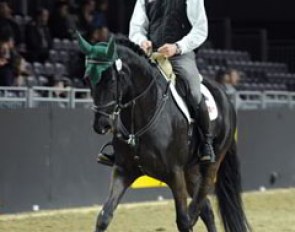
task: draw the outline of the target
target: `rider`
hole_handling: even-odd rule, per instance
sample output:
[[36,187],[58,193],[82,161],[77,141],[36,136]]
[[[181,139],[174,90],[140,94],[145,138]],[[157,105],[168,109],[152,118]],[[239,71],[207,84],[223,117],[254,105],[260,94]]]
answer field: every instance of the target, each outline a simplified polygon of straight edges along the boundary
[[132,18],[130,24],[130,31],[129,36],[130,40],[137,44],[147,53],[152,50],[156,50],[170,59],[175,73],[182,78],[188,83],[190,100],[189,104],[193,111],[193,116],[199,127],[202,133],[203,137],[202,143],[200,147],[200,161],[207,162],[215,162],[215,156],[212,143],[212,136],[210,128],[210,121],[207,107],[200,91],[200,86],[201,82],[199,73],[196,64],[193,50],[197,48],[206,40],[208,33],[208,23],[204,5],[204,0],[137,0]]
[[130,31],[129,36],[130,40],[139,45],[146,53],[151,49],[155,49],[169,58],[176,73],[188,83],[190,99],[190,107],[194,110],[193,114],[195,119],[198,123],[204,137],[200,152],[200,161],[214,161],[214,151],[212,145],[212,138],[210,128],[210,121],[208,111],[205,103],[200,91],[200,76],[195,61],[195,56],[193,50],[197,48],[206,40],[208,33],[208,24],[204,4],[204,0],[137,0],[132,18],[130,24]]

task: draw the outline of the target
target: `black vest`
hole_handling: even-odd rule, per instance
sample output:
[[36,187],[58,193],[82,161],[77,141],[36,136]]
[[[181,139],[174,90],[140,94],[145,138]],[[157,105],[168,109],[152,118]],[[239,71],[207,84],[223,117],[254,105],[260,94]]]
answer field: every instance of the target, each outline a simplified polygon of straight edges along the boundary
[[148,37],[153,43],[153,47],[157,48],[161,46],[166,43],[174,43],[180,40],[189,33],[192,27],[188,19],[187,15],[186,4],[186,0],[145,0],[145,4],[147,16],[149,20]]

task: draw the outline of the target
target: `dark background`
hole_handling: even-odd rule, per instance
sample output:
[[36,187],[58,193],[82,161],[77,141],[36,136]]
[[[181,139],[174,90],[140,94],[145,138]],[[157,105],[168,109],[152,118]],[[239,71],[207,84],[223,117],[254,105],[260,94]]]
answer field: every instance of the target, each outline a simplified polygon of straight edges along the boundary
[[[34,204],[39,204],[41,209],[87,206],[104,202],[108,192],[111,169],[97,164],[95,158],[100,147],[109,137],[96,135],[91,128],[93,114],[87,110],[47,109],[22,109],[20,110],[0,110],[0,145],[1,149],[0,158],[0,213],[31,211]],[[262,185],[267,188],[288,187],[295,186],[295,174],[294,167],[295,159],[294,152],[295,148],[294,139],[295,124],[291,123],[295,117],[295,111],[283,110],[279,111],[244,111],[239,113],[239,154],[242,166],[243,186],[245,190],[258,190]],[[156,189],[129,190],[123,201],[157,200],[159,194],[167,198],[172,197],[168,188],[154,188]],[[277,173],[277,179],[274,185],[270,184],[271,173]]]
[[[210,20],[225,18],[229,18],[234,22],[237,27],[243,26],[248,27],[265,27],[272,31],[271,37],[276,38],[295,38],[294,28],[295,24],[295,13],[294,15],[295,2],[291,0],[215,0],[205,0],[206,9]],[[112,31],[117,32],[123,32],[127,33],[129,21],[136,0],[109,0],[110,4],[108,17]],[[43,6],[49,8],[53,8],[54,2],[53,0],[27,0],[26,8],[29,14],[32,14],[38,7]],[[24,13],[22,9],[24,4],[22,0],[8,0],[18,14],[22,14]],[[81,0],[72,0],[78,5],[83,1]],[[283,31],[285,33],[278,33]]]
[[[250,52],[253,61],[267,61],[288,63],[291,72],[295,72],[295,34],[294,30],[295,26],[295,2],[291,0],[205,0],[206,9],[208,14],[209,22],[209,37],[208,42],[204,45],[217,49],[225,49],[244,50]],[[109,0],[109,9],[107,13],[108,25],[112,32],[127,34],[129,29],[129,22],[134,6],[136,0]],[[17,14],[33,14],[37,8],[43,6],[52,9],[55,1],[51,0],[8,0],[14,7]],[[68,0],[76,4],[76,10],[83,0]],[[75,14],[75,7],[72,9]]]
[[[253,60],[258,61],[264,61],[283,62],[289,65],[290,71],[295,72],[295,15],[294,11],[295,7],[295,2],[291,0],[283,0],[279,1],[275,0],[205,0],[205,3],[209,21],[209,39],[205,45],[217,49],[227,49],[244,50],[250,52]],[[132,15],[135,0],[110,0],[109,21],[111,30],[115,32],[128,33],[130,16]]]
[[[282,39],[287,38],[294,38],[295,34],[293,31],[295,24],[295,12],[294,14],[295,4],[293,0],[283,0],[279,1],[275,0],[205,0],[206,8],[209,20],[212,20],[226,18],[230,18],[236,27],[240,27],[259,28],[264,27],[270,30],[271,38],[278,38]],[[130,16],[132,13],[135,0],[110,0],[110,12],[109,17],[113,23],[111,26],[114,30],[127,33]],[[112,12],[122,12],[119,14],[112,14]]]
[[295,6],[295,2],[291,0],[279,0],[281,1],[273,0],[205,0],[205,3],[208,14],[209,19],[222,18],[229,18],[232,20],[234,28],[265,28],[268,30],[270,39],[288,39],[292,38],[295,39],[294,26],[295,28],[295,16],[294,12]]
[[210,17],[230,17],[235,20],[250,21],[258,20],[259,21],[286,21],[295,19],[294,10],[294,1],[290,0],[239,0],[241,1],[233,0],[204,0]]

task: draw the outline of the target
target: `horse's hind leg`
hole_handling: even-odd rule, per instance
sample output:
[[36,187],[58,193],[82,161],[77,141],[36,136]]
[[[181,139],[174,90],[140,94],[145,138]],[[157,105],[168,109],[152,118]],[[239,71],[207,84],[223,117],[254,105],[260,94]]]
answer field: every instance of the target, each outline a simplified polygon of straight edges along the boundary
[[[210,191],[213,187],[217,169],[219,164],[215,163],[215,164],[204,165],[200,166],[196,166],[187,171],[187,175],[186,180],[188,184],[188,189],[192,197],[192,201],[189,205],[189,214],[191,221],[191,226],[195,225],[200,215],[206,216],[205,211],[209,209],[207,200],[207,196]],[[206,212],[212,212],[211,210]],[[205,220],[210,218],[205,218]]]
[[170,187],[172,191],[174,198],[175,202],[176,214],[176,221],[179,232],[192,232],[192,229],[190,224],[190,220],[188,214],[187,195],[185,179],[183,170],[178,170],[173,173],[172,181],[168,184]]
[[111,190],[107,200],[97,218],[96,231],[97,232],[104,232],[107,228],[111,221],[113,217],[113,213],[119,203],[127,188],[132,184],[135,179],[135,177],[130,177],[132,176],[128,175],[118,167],[115,167],[113,170],[112,181],[111,186]]
[[206,226],[208,232],[217,232],[216,226],[215,224],[214,213],[209,199],[207,197],[206,199],[201,210],[200,215],[201,218]]
[[[187,188],[189,194],[193,199],[195,195],[199,193],[200,187],[202,180],[201,174],[199,168],[201,168],[197,165],[196,165],[187,170],[186,174],[186,178]],[[208,232],[217,232],[217,231],[214,218],[214,213],[209,199],[206,196],[203,203],[199,213],[201,218],[206,226]],[[197,219],[195,219],[193,225],[196,223]]]

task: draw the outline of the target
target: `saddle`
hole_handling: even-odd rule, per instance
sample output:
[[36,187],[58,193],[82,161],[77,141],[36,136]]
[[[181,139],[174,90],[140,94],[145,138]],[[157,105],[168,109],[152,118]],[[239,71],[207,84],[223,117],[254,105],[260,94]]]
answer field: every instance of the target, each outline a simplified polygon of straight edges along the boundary
[[[172,65],[168,58],[166,58],[163,54],[156,52],[155,52],[151,54],[150,58],[152,62],[156,64],[162,75],[166,80],[171,82],[170,87],[171,92],[174,99],[178,107],[184,115],[190,124],[193,120],[189,112],[188,107],[185,101],[181,96],[176,88],[176,85],[177,77],[173,70]],[[203,84],[201,84],[201,92],[202,94],[205,98],[209,113],[210,120],[213,121],[218,117],[218,110],[215,99],[207,87]],[[201,78],[201,83],[203,80],[203,76],[199,73],[200,77],[195,77],[197,78]]]

